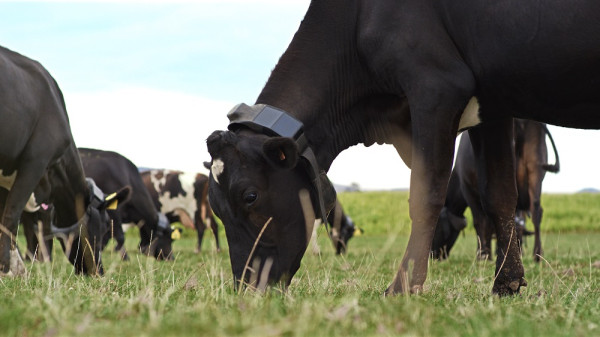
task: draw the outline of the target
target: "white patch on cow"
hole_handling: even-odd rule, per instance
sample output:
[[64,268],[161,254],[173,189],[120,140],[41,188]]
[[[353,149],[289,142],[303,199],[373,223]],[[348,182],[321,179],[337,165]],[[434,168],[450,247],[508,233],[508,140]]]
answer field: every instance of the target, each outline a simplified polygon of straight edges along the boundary
[[480,107],[477,99],[474,95],[470,100],[464,110],[460,120],[458,130],[461,131],[477,125],[481,123],[481,120],[479,116]]
[[212,176],[216,183],[219,184],[219,179],[218,181],[219,175],[223,173],[224,169],[224,162],[220,159],[215,159],[212,164],[211,169]]
[[[10,176],[5,176],[2,169],[0,169],[0,187],[4,188],[10,191],[16,179],[17,173],[16,169]],[[36,212],[40,207],[36,201],[34,193],[32,193],[30,197],[25,206],[24,210],[31,213]]]
[[0,169],[0,187],[2,187],[8,190],[10,190],[12,187],[15,181],[17,173],[17,171],[14,171],[13,174],[12,174],[8,176],[4,175],[4,173],[2,169]]
[[[156,179],[154,172],[151,175],[151,179],[156,191],[159,193],[159,201],[161,205],[161,213],[177,212],[180,217],[183,224],[193,228],[194,226],[192,220],[197,209],[197,203],[194,194],[194,183],[196,179],[196,173],[181,173],[178,175],[181,186],[186,195],[184,196],[180,193],[173,197],[169,191],[161,192],[160,185],[164,186],[166,182],[166,176],[173,171],[163,170],[164,175],[162,179]],[[186,214],[181,214],[180,212],[184,212]]]
[[40,209],[40,205],[36,201],[34,193],[32,193],[30,197],[25,206],[24,211],[31,213],[38,211]]

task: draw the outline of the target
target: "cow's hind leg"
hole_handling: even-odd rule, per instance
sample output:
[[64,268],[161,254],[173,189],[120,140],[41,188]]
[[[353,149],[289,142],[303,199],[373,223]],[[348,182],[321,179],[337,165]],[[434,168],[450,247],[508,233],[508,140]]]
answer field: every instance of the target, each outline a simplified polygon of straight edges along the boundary
[[2,192],[6,196],[2,203],[3,207],[2,212],[2,217],[0,221],[0,272],[7,274],[11,271],[13,275],[22,275],[26,273],[26,269],[18,251],[16,240],[16,235],[21,214],[33,192],[35,188],[41,180],[44,167],[40,167],[40,162],[36,161],[34,162],[23,160],[20,167],[25,167],[17,171],[16,177],[13,185],[8,193]]
[[541,206],[541,195],[543,175],[541,177],[538,175],[531,175],[531,179],[535,181],[530,181],[529,195],[530,199],[530,207],[531,217],[534,227],[534,237],[535,235],[534,243],[533,258],[535,262],[540,262],[543,252],[542,248],[540,228],[543,214],[543,209]]
[[514,163],[514,149],[512,145],[513,132],[512,127],[512,119],[506,118],[501,120],[485,123],[469,131],[477,165],[478,184],[483,208],[494,226],[497,238],[498,252],[493,292],[500,295],[508,295],[518,293],[521,286],[525,286],[524,273],[518,241],[516,234],[514,219],[514,212],[516,207],[517,197]]

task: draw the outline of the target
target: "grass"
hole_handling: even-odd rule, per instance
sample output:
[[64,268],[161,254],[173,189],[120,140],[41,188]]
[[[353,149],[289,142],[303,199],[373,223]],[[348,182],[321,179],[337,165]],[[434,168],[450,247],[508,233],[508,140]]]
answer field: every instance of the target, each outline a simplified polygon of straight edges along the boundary
[[408,227],[406,193],[372,193],[340,194],[345,209],[365,231],[365,235],[351,239],[347,256],[336,256],[321,230],[319,240],[321,255],[307,252],[300,270],[286,293],[273,289],[264,294],[251,292],[234,293],[227,249],[220,253],[214,253],[214,239],[206,234],[202,254],[194,254],[194,235],[189,234],[175,244],[176,260],[172,263],[161,263],[137,254],[133,248],[137,242],[136,233],[129,231],[127,243],[132,260],[128,262],[119,261],[117,254],[107,250],[104,255],[106,275],[101,278],[75,276],[63,253],[55,249],[53,263],[28,263],[29,277],[0,279],[0,334],[10,336],[70,336],[83,334],[87,336],[176,336],[180,335],[209,336],[245,335],[250,336],[498,336],[587,336],[600,334],[600,269],[593,264],[600,259],[599,200],[597,195],[565,196],[545,195],[543,201],[545,209],[543,242],[546,261],[536,265],[531,259],[531,248],[525,247],[524,263],[529,286],[523,289],[521,295],[509,298],[500,298],[490,295],[495,263],[475,261],[475,235],[470,229],[459,240],[448,262],[430,262],[430,271],[423,295],[385,298],[381,295],[394,275],[406,246]]

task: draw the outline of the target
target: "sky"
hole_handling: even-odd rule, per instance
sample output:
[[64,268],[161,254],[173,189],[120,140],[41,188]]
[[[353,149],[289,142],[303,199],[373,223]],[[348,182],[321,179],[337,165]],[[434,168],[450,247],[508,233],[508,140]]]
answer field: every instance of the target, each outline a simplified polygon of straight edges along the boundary
[[[237,103],[253,104],[273,68],[291,40],[308,7],[309,0],[207,0],[185,1],[126,1],[24,1],[12,2],[0,1],[0,44],[42,63],[57,81],[64,95],[73,135],[77,146],[116,151],[127,157],[140,167],[167,168],[193,172],[206,172],[202,163],[210,159],[204,142],[212,131],[226,129],[228,121],[226,114]],[[356,183],[364,190],[409,188],[410,172],[392,147],[375,145],[370,147],[356,146],[341,153],[330,168],[329,177],[334,183],[344,185]],[[600,188],[600,156],[592,155],[596,146],[600,146],[600,131],[588,131],[549,127],[559,150],[561,169],[559,174],[547,174],[544,183],[544,192],[575,192],[588,187]]]

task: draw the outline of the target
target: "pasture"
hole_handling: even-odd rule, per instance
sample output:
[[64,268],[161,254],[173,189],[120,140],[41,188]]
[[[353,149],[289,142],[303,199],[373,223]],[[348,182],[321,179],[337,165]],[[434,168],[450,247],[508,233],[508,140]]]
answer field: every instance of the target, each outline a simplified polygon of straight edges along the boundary
[[[0,278],[0,329],[2,335],[35,336],[175,336],[179,335],[210,336],[248,335],[253,336],[587,336],[600,334],[600,194],[544,195],[542,201],[545,212],[541,228],[545,260],[537,266],[531,259],[531,246],[525,247],[524,262],[528,284],[518,296],[503,299],[491,295],[494,262],[475,261],[476,242],[472,224],[459,239],[448,261],[431,261],[424,294],[416,296],[381,297],[396,270],[409,238],[408,192],[360,192],[340,194],[340,198],[347,212],[365,232],[363,236],[351,239],[347,256],[336,256],[322,229],[318,232],[321,254],[312,254],[310,246],[288,292],[273,289],[264,294],[252,292],[235,293],[232,289],[232,279],[223,227],[219,233],[225,243],[223,253],[214,253],[214,239],[206,234],[202,254],[194,254],[195,234],[190,232],[174,244],[176,259],[173,263],[158,262],[134,252],[139,237],[135,229],[127,233],[127,246],[132,261],[123,263],[109,248],[104,253],[106,275],[101,278],[77,277],[56,243],[54,251],[54,262],[45,264],[26,263],[30,275],[23,278]],[[20,236],[20,249],[25,250]]]

